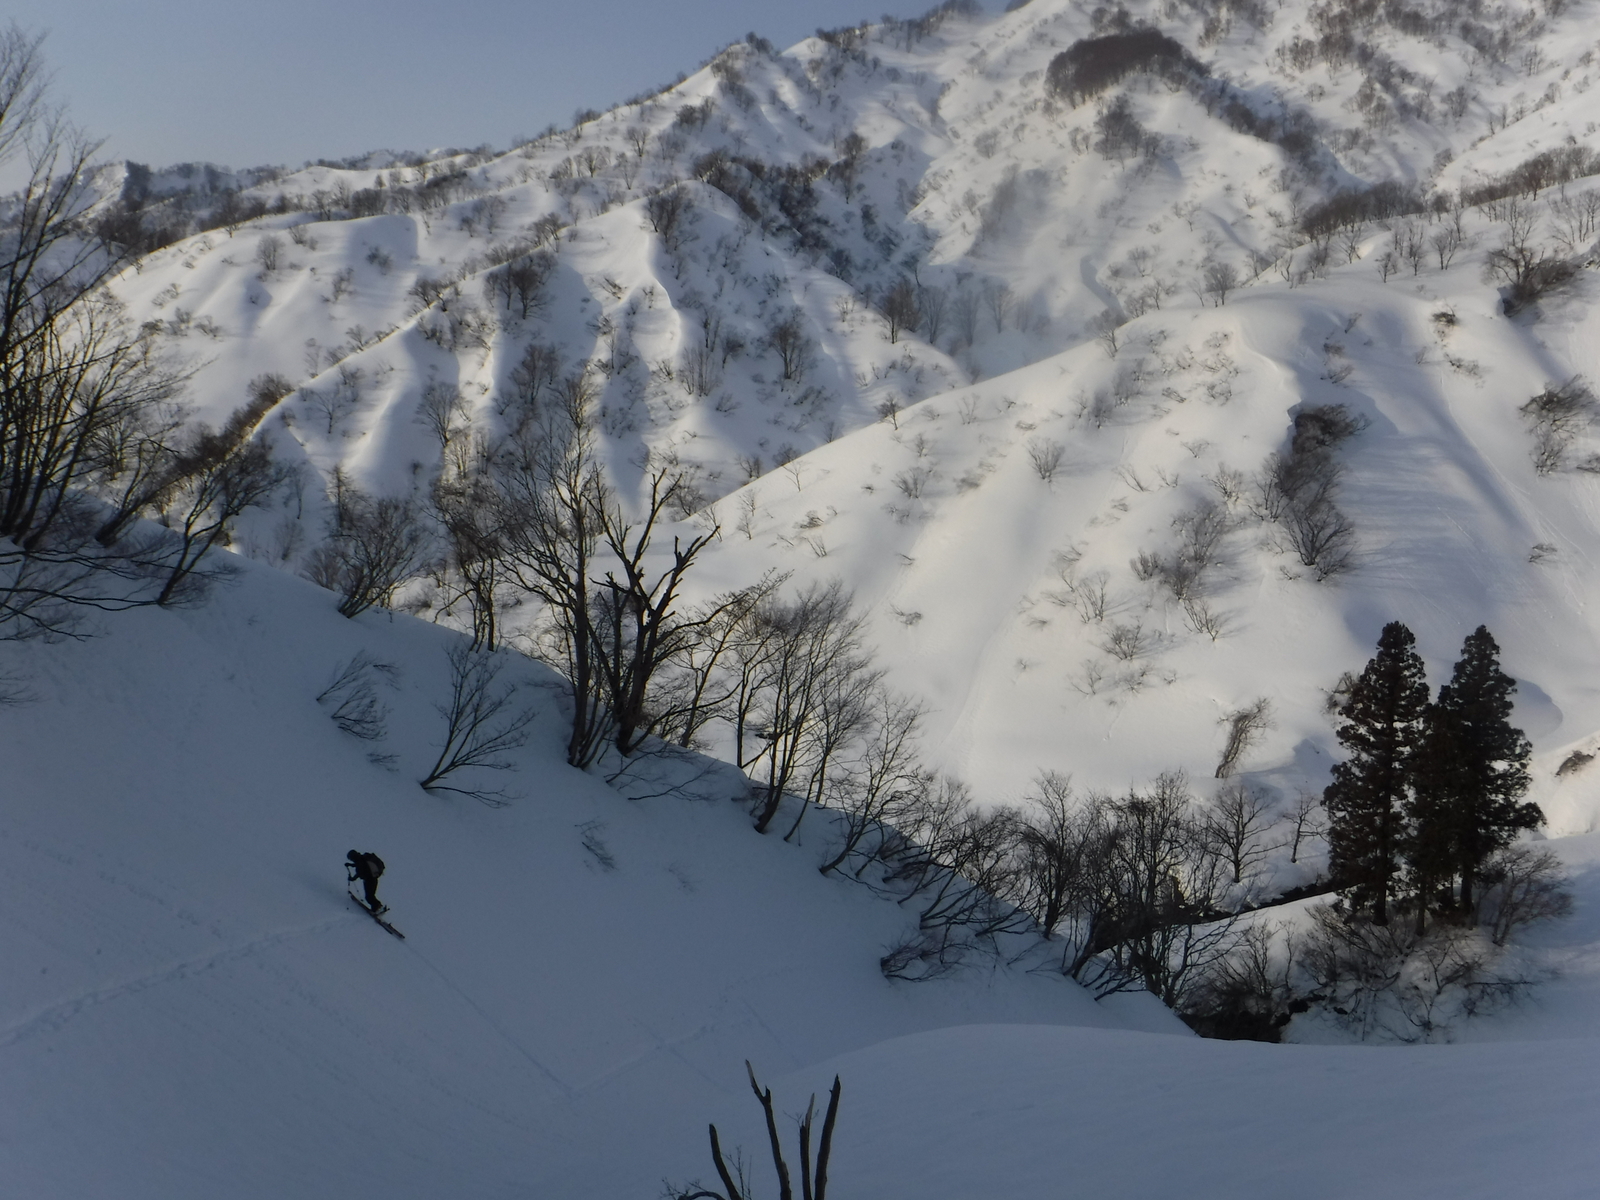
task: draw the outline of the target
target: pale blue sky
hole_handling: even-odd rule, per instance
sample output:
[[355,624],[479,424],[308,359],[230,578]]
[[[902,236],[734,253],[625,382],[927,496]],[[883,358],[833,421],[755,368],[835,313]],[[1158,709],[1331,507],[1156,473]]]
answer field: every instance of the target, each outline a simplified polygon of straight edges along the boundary
[[[540,0],[271,0],[0,0],[0,17],[48,34],[45,51],[55,74],[56,94],[80,124],[107,141],[104,154],[159,165],[188,159],[242,166],[344,156],[375,148],[411,149],[490,142],[500,147],[553,121],[565,125],[577,108],[604,108],[692,69],[721,46],[753,30],[783,47],[822,27],[879,17],[885,0],[581,0],[563,4]],[[919,13],[935,0],[890,1],[901,16]]]

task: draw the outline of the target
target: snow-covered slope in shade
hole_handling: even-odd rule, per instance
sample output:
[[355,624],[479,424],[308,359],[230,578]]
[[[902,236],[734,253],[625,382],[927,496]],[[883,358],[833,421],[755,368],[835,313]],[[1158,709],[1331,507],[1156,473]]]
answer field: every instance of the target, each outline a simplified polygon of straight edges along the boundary
[[[1586,1125],[1600,1094],[1595,1041],[1396,1048],[1376,1053],[1359,1049],[1185,1040],[1087,1029],[974,1026],[917,1034],[845,1056],[775,1083],[774,1091],[798,1107],[812,1090],[821,1096],[835,1072],[856,1086],[845,1094],[833,1170],[852,1195],[1048,1199],[1077,1194],[1151,1200],[1176,1194],[1211,1200],[1292,1196],[1313,1200],[1365,1197],[1456,1196],[1482,1200],[1516,1194],[1576,1200],[1592,1195],[1600,1159]],[[763,1148],[753,1101],[737,1129],[745,1147]]]
[[[905,931],[906,913],[853,884],[817,875],[817,850],[756,835],[715,774],[698,781],[703,801],[677,795],[631,800],[562,763],[558,701],[537,667],[509,668],[540,715],[513,772],[479,775],[517,797],[504,809],[422,791],[415,782],[437,754],[452,634],[406,618],[347,621],[312,587],[256,566],[202,609],[122,614],[95,641],[5,649],[5,673],[27,675],[31,702],[0,711],[6,769],[0,818],[0,1077],[0,1174],[8,1194],[38,1198],[331,1197],[363,1192],[400,1196],[653,1196],[661,1173],[696,1166],[708,1113],[741,1089],[746,1057],[771,1076],[909,1032],[977,1021],[1181,1029],[1153,1000],[1107,1007],[1062,978],[1003,970],[931,989],[893,985],[876,960]],[[315,699],[341,664],[360,652],[397,668],[386,740],[366,743],[341,732]],[[347,849],[376,850],[389,866],[380,888],[406,941],[391,939],[343,895]]]
[[[919,985],[885,981],[877,955],[906,932],[904,911],[815,870],[819,847],[758,837],[708,774],[695,789],[714,798],[629,798],[561,763],[556,701],[537,668],[510,668],[540,715],[513,771],[488,779],[516,796],[505,809],[423,793],[413,780],[433,761],[450,634],[406,618],[338,618],[325,594],[255,566],[201,609],[122,614],[95,641],[7,648],[5,671],[28,676],[29,702],[0,712],[6,771],[0,829],[0,1113],[0,1172],[8,1193],[40,1200],[179,1200],[349,1196],[654,1197],[661,1179],[710,1178],[705,1122],[748,1149],[760,1179],[764,1144],[742,1065],[749,1058],[789,1113],[839,1071],[846,1085],[832,1175],[838,1195],[1056,1197],[1066,1179],[1131,1197],[1168,1196],[1176,1178],[1196,1198],[1419,1194],[1446,1180],[1460,1197],[1509,1195],[1534,1176],[1541,1196],[1580,1196],[1597,1163],[1580,1127],[1594,1103],[1600,885],[1593,837],[1556,843],[1579,868],[1579,914],[1535,953],[1568,971],[1540,1000],[1481,1031],[1513,1043],[1393,1049],[1200,1043],[1147,995],[1095,1001],[1060,976],[999,967]],[[368,743],[340,733],[315,695],[358,652],[396,668],[385,740]],[[389,938],[343,896],[342,854],[351,847],[378,851],[389,865],[380,889],[407,940]]]

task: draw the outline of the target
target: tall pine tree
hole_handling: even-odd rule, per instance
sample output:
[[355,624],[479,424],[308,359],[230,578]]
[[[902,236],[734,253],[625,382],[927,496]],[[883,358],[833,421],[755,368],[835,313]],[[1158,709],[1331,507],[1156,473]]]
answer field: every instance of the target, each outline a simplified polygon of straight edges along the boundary
[[[1407,865],[1411,893],[1416,907],[1416,934],[1424,934],[1429,909],[1457,875],[1459,858],[1456,833],[1459,798],[1464,790],[1463,755],[1458,743],[1458,728],[1438,704],[1429,704],[1424,711],[1422,736],[1412,763],[1412,793],[1406,809],[1406,830],[1401,853]],[[1441,699],[1449,687],[1441,688]]]
[[1344,721],[1336,735],[1351,756],[1333,767],[1333,780],[1323,795],[1329,818],[1330,871],[1337,885],[1351,890],[1356,905],[1371,905],[1374,924],[1386,924],[1403,835],[1403,809],[1408,800],[1413,759],[1419,744],[1428,692],[1423,665],[1415,650],[1415,635],[1402,623],[1390,622],[1381,632],[1377,655],[1367,664],[1340,711]]
[[1538,805],[1520,800],[1528,788],[1530,747],[1524,733],[1510,724],[1516,683],[1500,669],[1497,643],[1482,625],[1466,641],[1449,683],[1441,688],[1437,703],[1429,707],[1429,743],[1439,748],[1420,759],[1412,824],[1418,875],[1433,874],[1436,881],[1460,878],[1459,907],[1470,914],[1475,902],[1474,885],[1487,857],[1511,843],[1520,831],[1535,828],[1544,821]]

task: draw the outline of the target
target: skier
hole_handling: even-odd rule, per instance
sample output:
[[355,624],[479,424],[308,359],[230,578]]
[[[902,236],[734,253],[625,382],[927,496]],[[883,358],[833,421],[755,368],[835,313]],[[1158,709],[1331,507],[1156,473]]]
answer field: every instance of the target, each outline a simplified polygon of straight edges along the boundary
[[347,881],[352,883],[359,879],[363,884],[366,906],[375,914],[380,914],[388,911],[387,906],[381,905],[376,896],[377,883],[386,868],[383,860],[373,853],[350,850],[347,855]]

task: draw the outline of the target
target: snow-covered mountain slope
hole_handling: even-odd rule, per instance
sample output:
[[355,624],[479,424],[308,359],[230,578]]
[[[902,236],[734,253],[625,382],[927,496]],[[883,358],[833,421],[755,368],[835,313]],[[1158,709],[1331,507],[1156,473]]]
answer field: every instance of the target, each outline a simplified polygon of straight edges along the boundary
[[[757,39],[734,46],[674,88],[504,153],[310,167],[240,193],[231,223],[151,254],[118,283],[134,317],[159,322],[167,346],[199,364],[191,397],[200,416],[218,422],[265,372],[296,386],[263,428],[283,458],[304,464],[300,494],[247,522],[241,549],[292,569],[321,534],[332,471],[384,493],[425,493],[441,466],[441,435],[497,437],[566,387],[587,393],[617,484],[629,491],[647,454],[679,463],[725,530],[696,585],[748,583],[773,565],[803,578],[840,576],[869,602],[891,680],[929,701],[938,759],[991,798],[1011,798],[1043,766],[1113,789],[1173,766],[1209,775],[1228,713],[1266,697],[1276,722],[1245,765],[1281,793],[1322,786],[1331,743],[1324,705],[1342,670],[1359,668],[1385,619],[1408,620],[1437,671],[1479,622],[1501,639],[1539,755],[1539,796],[1557,830],[1590,828],[1599,810],[1586,777],[1553,770],[1600,734],[1590,677],[1600,646],[1585,607],[1595,554],[1591,476],[1568,469],[1539,476],[1521,405],[1551,382],[1595,373],[1591,274],[1511,318],[1482,269],[1507,234],[1502,207],[1388,217],[1336,232],[1312,219],[1340,191],[1390,183],[1391,208],[1484,188],[1538,152],[1583,157],[1594,126],[1593,2],[1526,10],[1487,6],[1135,4],[1125,14],[1057,0],[1038,0],[1001,16],[947,9],[924,20],[833,31],[781,52]],[[1257,519],[1259,464],[1288,445],[1296,411],[1342,403],[1368,427],[1338,448],[1355,569],[1317,582],[1279,525]],[[1051,64],[1070,46],[1148,25],[1180,45],[1189,67],[1131,74],[1089,98],[1049,87]],[[1538,244],[1579,257],[1594,240],[1591,178],[1527,199]],[[1146,576],[1208,498],[1226,511],[1191,604]],[[531,273],[524,291],[504,282],[507,263]],[[897,282],[915,311],[888,318]],[[245,220],[249,202],[284,210]],[[1049,481],[1033,461],[1060,454]]]
[[[1533,328],[1505,320],[1470,270],[1389,288],[1357,264],[1313,289],[1247,291],[1224,307],[1150,314],[1125,326],[1115,359],[1091,345],[937,399],[842,439],[749,486],[756,503],[750,538],[730,531],[713,559],[719,585],[781,567],[803,580],[839,576],[853,583],[874,614],[874,637],[903,687],[929,699],[942,761],[990,796],[1014,797],[1040,768],[1076,773],[1081,785],[1117,789],[1177,766],[1209,776],[1226,742],[1225,717],[1261,697],[1270,700],[1275,722],[1243,766],[1284,793],[1323,785],[1334,747],[1327,691],[1370,656],[1376,628],[1392,618],[1410,622],[1435,673],[1447,672],[1466,633],[1487,623],[1520,683],[1517,716],[1539,750],[1537,795],[1557,832],[1590,829],[1597,813],[1590,779],[1553,772],[1600,728],[1595,624],[1582,599],[1594,590],[1595,484],[1582,472],[1536,476],[1518,406],[1555,374],[1597,365],[1583,300],[1551,307]],[[1337,403],[1369,424],[1338,450],[1347,470],[1338,502],[1356,529],[1352,569],[1320,582],[1288,545],[1284,528],[1252,513],[1259,499],[1252,477],[1264,456],[1289,444],[1292,408]],[[1140,579],[1139,553],[1173,559],[1184,540],[1184,523],[1211,505],[1225,521],[1190,605],[1159,579]],[[1040,453],[1060,455],[1049,481],[1035,465]]]
[[[1006,969],[929,989],[889,983],[876,960],[906,927],[906,911],[816,871],[818,850],[757,836],[714,772],[683,794],[631,800],[564,763],[556,698],[538,667],[508,667],[540,716],[502,781],[516,800],[499,810],[418,788],[444,726],[432,704],[448,695],[447,633],[406,618],[341,619],[320,590],[254,566],[202,609],[121,614],[92,642],[6,648],[6,675],[27,675],[30,702],[0,712],[6,766],[0,827],[0,1037],[3,1191],[32,1198],[333,1197],[363,1191],[395,1196],[653,1196],[661,1174],[698,1170],[707,1118],[743,1088],[743,1059],[774,1076],[914,1030],[992,1022],[1181,1030],[1153,999],[1101,1006],[1061,977]],[[365,742],[340,731],[316,697],[358,652],[394,667],[386,739]],[[380,888],[406,941],[391,939],[343,895],[342,858],[350,847],[377,851],[389,866]]]
[[[1512,317],[1483,267],[1519,219],[1506,205],[1404,214],[1414,198],[1481,188],[1541,151],[1576,155],[1593,140],[1594,0],[1529,10],[1484,5],[1136,3],[1126,20],[1155,25],[1189,57],[1074,103],[1046,77],[1067,48],[1137,26],[1088,5],[1035,0],[1003,16],[962,12],[823,34],[788,50],[745,42],[668,91],[499,155],[379,156],[283,174],[105,173],[103,213],[139,189],[152,222],[201,214],[214,226],[146,257],[116,282],[131,315],[192,368],[197,417],[219,423],[265,374],[291,386],[260,433],[302,475],[296,495],[241,524],[242,578],[200,608],[118,614],[93,642],[4,647],[0,683],[21,674],[32,699],[0,711],[6,766],[0,815],[0,1177],[28,1197],[652,1196],[662,1179],[709,1178],[706,1120],[759,1157],[761,1133],[742,1072],[749,1058],[791,1112],[839,1070],[847,1087],[834,1169],[836,1195],[1058,1196],[1065,1184],[1127,1196],[1348,1195],[1585,1195],[1597,1163],[1579,1120],[1593,1107],[1600,966],[1599,776],[1574,751],[1600,751],[1595,447],[1582,420],[1540,449],[1524,403],[1575,376],[1595,377],[1592,175],[1526,197],[1536,242],[1575,264],[1575,278]],[[966,778],[981,801],[1015,800],[1038,769],[1071,772],[1079,789],[1119,790],[1180,766],[1208,790],[1229,717],[1264,699],[1271,719],[1238,766],[1281,805],[1327,781],[1330,694],[1392,618],[1415,628],[1436,682],[1479,622],[1499,638],[1537,754],[1535,795],[1575,876],[1576,917],[1524,945],[1518,962],[1565,971],[1523,1008],[1453,1033],[1498,1044],[1398,1049],[1202,1045],[1148,996],[1102,1000],[1024,962],[913,985],[883,979],[877,958],[907,935],[908,912],[818,870],[815,815],[797,845],[751,832],[733,777],[708,761],[691,798],[634,778],[613,787],[562,765],[561,687],[533,663],[507,667],[539,714],[497,810],[419,789],[440,737],[451,631],[373,611],[351,622],[293,572],[323,533],[333,473],[380,493],[426,496],[450,447],[512,430],[565,391],[587,395],[607,465],[626,496],[653,455],[693,472],[703,505],[685,520],[723,526],[690,578],[691,599],[787,570],[790,589],[838,577],[857,592],[890,683],[926,702],[928,762]],[[382,743],[343,734],[316,698],[358,651],[397,668]],[[1345,533],[1310,548],[1261,471],[1269,453],[1316,462]],[[400,943],[338,894],[350,846],[381,853]],[[1387,215],[1332,232],[1312,219],[1339,190],[1391,181]],[[449,625],[418,583],[407,606]]]
[[[1200,1042],[1149,996],[1090,997],[1054,972],[997,966],[920,985],[885,981],[876,958],[907,929],[906,910],[816,870],[819,847],[757,836],[714,770],[681,795],[627,796],[564,764],[556,698],[538,667],[506,668],[540,715],[508,773],[491,779],[515,798],[503,809],[422,792],[415,781],[437,753],[451,634],[406,617],[339,618],[324,592],[253,564],[202,608],[117,614],[93,642],[7,646],[4,672],[27,677],[28,702],[0,710],[6,769],[0,818],[0,1100],[4,1191],[36,1200],[177,1200],[349,1196],[651,1197],[662,1180],[710,1179],[707,1120],[765,1176],[763,1129],[743,1074],[749,1058],[787,1115],[839,1073],[845,1086],[831,1172],[835,1195],[1059,1197],[1064,1180],[1134,1198],[1170,1195],[1176,1177],[1193,1197],[1394,1195],[1585,1196],[1597,1163],[1584,1127],[1595,1102],[1600,879],[1593,836],[1556,843],[1577,868],[1579,912],[1534,952],[1567,972],[1530,1005],[1467,1031],[1511,1041],[1393,1049]],[[340,731],[316,697],[356,654],[388,665],[386,738],[365,742]],[[341,895],[343,852],[374,849],[389,866],[379,888],[406,940],[391,939]]]

